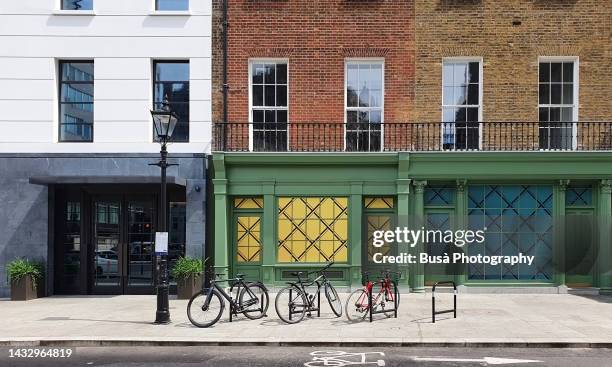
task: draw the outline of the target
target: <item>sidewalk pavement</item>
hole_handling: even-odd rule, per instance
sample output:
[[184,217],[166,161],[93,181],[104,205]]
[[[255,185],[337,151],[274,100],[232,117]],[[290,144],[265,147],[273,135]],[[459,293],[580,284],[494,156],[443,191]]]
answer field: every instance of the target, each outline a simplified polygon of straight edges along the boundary
[[[387,346],[461,346],[612,347],[612,297],[599,296],[518,294],[458,294],[458,319],[452,319],[452,313],[438,315],[435,325],[431,321],[431,294],[403,294],[397,320],[376,314],[374,323],[367,322],[351,323],[343,316],[336,319],[323,298],[324,307],[320,318],[305,318],[300,324],[288,325],[279,320],[274,308],[274,294],[270,294],[270,307],[265,318],[253,321],[241,315],[230,324],[227,305],[221,321],[211,328],[203,329],[193,327],[186,317],[186,300],[170,299],[171,325],[154,325],[156,296],[58,296],[23,302],[0,301],[0,313],[2,320],[0,331],[0,345],[64,345],[85,346],[108,345],[307,345],[353,346],[373,344]],[[438,293],[436,297],[440,310],[452,307],[452,293]],[[341,294],[342,299],[346,300],[347,294]]]

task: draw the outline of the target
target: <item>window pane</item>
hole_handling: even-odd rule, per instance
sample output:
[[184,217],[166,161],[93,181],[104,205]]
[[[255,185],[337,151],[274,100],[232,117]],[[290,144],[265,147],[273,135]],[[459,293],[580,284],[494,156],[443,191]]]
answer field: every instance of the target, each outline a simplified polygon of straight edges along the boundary
[[189,0],[156,0],[156,9],[159,10],[189,10]]
[[371,89],[382,89],[382,65],[380,64],[373,64],[371,65],[370,74],[369,72],[370,77],[368,81],[368,87]]
[[382,91],[380,90],[371,90],[370,93],[370,106],[373,107],[381,107],[382,95]]
[[369,98],[370,94],[368,89],[367,89],[365,85],[360,89],[359,94],[359,107],[368,107],[369,105]]
[[263,97],[263,86],[261,85],[255,85],[252,87],[253,91],[253,98],[252,100],[253,106],[263,106],[263,102],[264,98]]
[[561,102],[561,84],[552,84],[550,85],[551,91],[551,104],[560,104]]
[[548,112],[549,108],[547,107],[543,107],[539,108],[539,121],[541,122],[545,122],[549,121],[549,117]]
[[347,111],[347,123],[356,123],[357,121],[357,111]]
[[82,124],[62,124],[60,127],[60,140],[65,141],[92,141],[93,139],[92,135],[93,131],[92,125]]
[[468,104],[471,105],[478,105],[479,103],[479,93],[478,84],[470,84],[468,87]]
[[274,110],[266,110],[265,113],[265,122],[276,122],[276,115]]
[[275,106],[276,101],[276,97],[275,86],[273,85],[267,85],[263,88],[265,88],[264,94],[265,106]]
[[252,79],[252,83],[255,84],[263,84],[263,78],[264,72],[265,70],[263,65],[261,64],[254,64],[253,66]]
[[562,80],[562,63],[552,63],[550,64],[551,72],[551,82],[561,82]]
[[276,106],[279,107],[286,107],[287,105],[287,87],[285,86],[277,86],[276,95]]
[[556,121],[560,121],[561,115],[561,108],[555,107],[551,107],[549,110],[549,121],[555,122]]
[[453,84],[456,86],[464,85],[466,84],[467,76],[467,64],[459,63],[455,63],[453,66],[453,71],[454,69],[453,76],[454,74],[453,80]]
[[93,103],[93,99],[94,87],[92,83],[82,84],[65,84],[65,83],[61,85],[61,102],[82,102]]
[[370,114],[370,122],[373,123],[380,124],[382,120],[381,111],[379,110],[372,110]]
[[88,81],[93,82],[94,78],[94,66],[93,62],[83,63],[76,62],[72,63],[66,62],[62,64],[62,81]]
[[277,122],[280,122],[285,123],[288,121],[287,110],[278,110],[277,113]]
[[253,122],[257,123],[264,122],[264,111],[262,110],[253,110]]
[[276,65],[276,74],[277,84],[286,84],[287,82],[287,64],[284,64],[280,63]]
[[170,102],[189,102],[189,83],[157,83],[155,86],[155,103],[163,102],[165,98]]
[[479,62],[470,62],[469,65],[469,82],[472,83],[479,83]]
[[454,92],[454,104],[457,105],[462,105],[466,103],[466,88],[465,86],[461,86],[459,87],[455,87],[453,88]]
[[448,63],[443,65],[443,86],[452,86],[453,82],[453,64],[448,64]]
[[573,121],[573,108],[569,107],[564,107],[566,108],[561,108],[561,121],[567,121],[565,122],[572,121]]
[[573,72],[574,64],[571,62],[567,63],[563,63],[563,82],[568,83],[572,83],[573,81]]
[[563,87],[563,103],[566,104],[572,104],[573,102],[573,84],[564,84]]
[[446,85],[443,89],[443,104],[446,105],[452,105],[454,100],[453,93],[453,87],[446,87]]
[[478,114],[478,108],[474,108],[467,108],[467,115],[466,120],[470,122],[477,122],[479,121]]
[[549,104],[550,102],[550,84],[546,83],[540,83],[539,88],[539,103],[542,104]]
[[155,62],[155,81],[189,81],[189,62],[176,62],[172,63],[164,62]]
[[265,65],[264,76],[264,82],[267,84],[274,84],[275,82],[275,71],[276,67],[275,64],[267,64]]
[[62,9],[65,10],[93,10],[93,0],[62,0]]
[[539,72],[539,81],[542,82],[549,82],[550,80],[550,63],[540,63]]
[[456,110],[458,109],[454,108],[450,108],[446,107],[448,108],[444,108],[443,113],[443,122],[454,122],[455,120]]

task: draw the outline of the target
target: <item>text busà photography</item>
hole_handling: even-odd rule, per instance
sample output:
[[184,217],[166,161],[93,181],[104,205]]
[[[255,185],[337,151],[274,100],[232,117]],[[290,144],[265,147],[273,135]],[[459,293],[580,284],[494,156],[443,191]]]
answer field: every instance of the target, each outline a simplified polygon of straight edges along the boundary
[[0,3],[0,315],[0,366],[398,366],[612,366],[612,2],[603,0],[5,0]]

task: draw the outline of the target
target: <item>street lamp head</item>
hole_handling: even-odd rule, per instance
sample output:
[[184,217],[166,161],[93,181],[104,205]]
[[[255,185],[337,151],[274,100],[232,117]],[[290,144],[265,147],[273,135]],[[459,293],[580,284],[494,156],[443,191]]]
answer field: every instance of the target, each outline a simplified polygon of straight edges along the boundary
[[161,109],[151,110],[151,114],[152,116],[155,133],[160,142],[163,144],[170,140],[176,126],[178,120],[178,116],[171,109],[167,99],[163,100]]

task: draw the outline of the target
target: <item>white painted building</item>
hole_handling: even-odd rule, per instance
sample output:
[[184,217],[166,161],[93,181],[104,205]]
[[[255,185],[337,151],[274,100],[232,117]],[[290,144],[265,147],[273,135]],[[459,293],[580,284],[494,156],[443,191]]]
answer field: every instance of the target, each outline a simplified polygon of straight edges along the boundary
[[46,294],[97,294],[152,293],[157,276],[154,261],[154,234],[161,229],[159,167],[149,165],[159,160],[160,145],[155,142],[150,109],[159,108],[165,98],[180,118],[170,147],[169,162],[179,164],[168,169],[168,206],[169,254],[171,261],[181,256],[205,256],[206,240],[205,223],[208,155],[211,147],[211,0],[1,0],[0,5],[0,185],[0,297],[7,296],[6,263],[24,257],[43,262],[46,268]]
[[[211,137],[211,0],[161,1],[181,5],[188,2],[188,10],[180,11],[156,10],[156,0],[21,0],[0,2],[0,111],[0,152],[84,152],[156,152],[160,148],[153,140],[153,130],[149,111],[152,107],[153,96],[154,62],[161,60],[181,60],[189,62],[189,130],[188,142],[171,144],[170,152],[210,152]],[[93,142],[63,143],[60,135],[59,86],[61,78],[60,63],[71,60],[84,60],[93,62],[94,75],[93,96]],[[62,10],[62,1],[67,9],[80,2],[81,10]],[[94,10],[84,10],[92,3]]]

